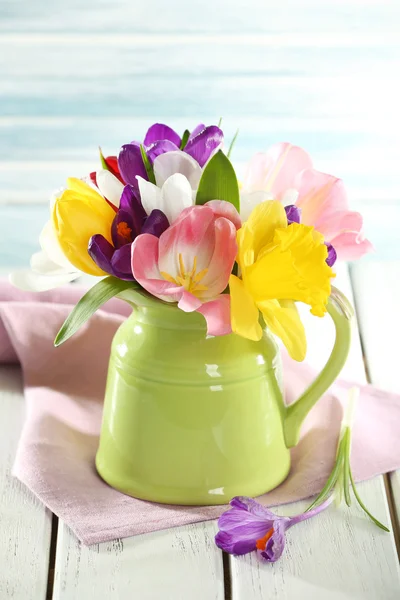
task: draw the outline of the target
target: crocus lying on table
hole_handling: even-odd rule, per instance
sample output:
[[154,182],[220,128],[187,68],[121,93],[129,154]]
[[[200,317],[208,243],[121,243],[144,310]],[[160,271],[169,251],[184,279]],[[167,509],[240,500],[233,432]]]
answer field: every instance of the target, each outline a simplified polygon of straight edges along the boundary
[[231,508],[223,514],[218,521],[219,530],[215,538],[216,545],[225,552],[235,555],[242,555],[256,551],[260,558],[268,562],[275,562],[281,557],[285,544],[285,534],[288,529],[297,524],[316,516],[330,506],[335,499],[338,505],[344,496],[347,506],[351,504],[349,488],[350,483],[357,501],[361,508],[379,528],[389,532],[387,527],[374,518],[363,503],[356,488],[350,467],[351,435],[354,420],[355,404],[358,394],[357,388],[351,388],[345,409],[338,444],[335,465],[325,485],[319,494],[305,512],[293,517],[278,516],[254,499],[246,497],[235,497],[230,501]]
[[41,250],[32,257],[31,268],[11,274],[11,281],[23,289],[43,291],[70,281],[85,273],[103,278],[77,305],[58,339],[58,344],[68,338],[103,302],[127,289],[136,289],[161,301],[172,303],[185,312],[197,311],[205,317],[208,335],[225,335],[232,332],[251,340],[260,340],[265,326],[281,339],[294,359],[303,361],[306,350],[306,337],[296,306],[299,301],[308,305],[313,315],[321,317],[326,313],[335,258],[357,258],[372,248],[362,232],[362,215],[350,211],[342,181],[314,170],[309,156],[303,149],[287,144],[279,144],[252,159],[240,187],[234,169],[224,150],[224,136],[220,126],[200,124],[180,134],[168,125],[156,123],[149,128],[142,141],[124,143],[117,157],[100,154],[101,168],[82,179],[69,178],[66,189],[56,195],[51,206],[51,217],[40,237]]

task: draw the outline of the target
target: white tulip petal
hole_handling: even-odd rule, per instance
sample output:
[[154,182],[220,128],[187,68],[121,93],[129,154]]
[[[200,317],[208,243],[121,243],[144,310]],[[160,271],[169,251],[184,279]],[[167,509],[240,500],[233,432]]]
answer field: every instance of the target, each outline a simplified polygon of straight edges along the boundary
[[78,277],[81,274],[77,272],[71,273],[65,273],[64,275],[52,276],[41,275],[28,269],[24,269],[22,270],[16,271],[10,274],[9,279],[10,283],[16,287],[24,291],[29,291],[40,292],[49,290],[70,282]]
[[192,189],[190,184],[186,177],[181,174],[177,173],[167,179],[162,188],[162,205],[161,209],[167,217],[171,225],[184,209],[193,205],[193,200]]
[[109,171],[104,169],[96,172],[96,180],[98,188],[101,194],[115,206],[118,208],[120,204],[120,200],[124,187],[124,185]]
[[197,161],[183,151],[172,151],[159,155],[154,161],[154,173],[157,185],[161,188],[168,178],[177,173],[184,175],[189,182],[192,189],[197,189],[203,171]]
[[240,214],[242,222],[246,221],[249,217],[253,209],[259,204],[267,200],[274,199],[272,194],[270,192],[256,191],[258,192],[244,193],[241,194],[240,203]]
[[138,185],[139,185],[140,196],[143,207],[148,216],[154,209],[158,209],[162,210],[162,198],[161,189],[152,183],[146,180],[139,176],[137,176]]
[[49,220],[45,225],[40,235],[39,240],[40,245],[50,260],[59,265],[69,272],[76,271],[76,269],[68,260],[65,256],[58,241],[51,222]]
[[66,189],[65,187],[61,187],[53,191],[53,192],[50,197],[50,210],[51,212],[53,208],[56,201],[62,194]]
[[282,197],[282,203],[285,207],[290,205],[294,205],[296,202],[298,198],[299,194],[298,190],[294,188],[289,188],[289,189],[285,191]]
[[42,251],[36,253],[31,256],[30,263],[31,269],[36,273],[49,276],[56,275],[64,275],[68,273],[74,273],[78,271],[73,267],[69,270],[68,270],[54,262],[49,258],[46,252],[42,250]]

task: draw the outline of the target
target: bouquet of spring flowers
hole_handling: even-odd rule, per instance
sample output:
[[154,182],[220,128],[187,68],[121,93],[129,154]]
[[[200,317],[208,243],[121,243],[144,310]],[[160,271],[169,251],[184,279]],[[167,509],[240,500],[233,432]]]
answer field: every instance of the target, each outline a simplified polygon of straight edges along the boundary
[[260,340],[264,326],[281,339],[294,359],[303,361],[306,351],[305,331],[296,308],[296,301],[309,305],[312,314],[321,317],[325,314],[336,259],[354,259],[371,250],[371,243],[363,236],[361,214],[350,211],[342,180],[314,170],[309,156],[302,148],[280,142],[252,159],[240,184],[229,158],[232,147],[224,154],[224,136],[220,126],[199,125],[181,136],[167,125],[153,124],[144,139],[123,145],[118,156],[104,157],[100,151],[101,168],[82,179],[69,178],[65,189],[53,197],[50,218],[40,236],[41,251],[32,256],[31,269],[11,274],[11,282],[24,289],[42,291],[72,281],[84,273],[103,278],[81,300],[61,330],[56,343],[64,341],[105,301],[131,288],[149,294],[163,302],[174,303],[184,312],[198,311],[205,317],[208,335],[225,335],[233,332],[251,340]]

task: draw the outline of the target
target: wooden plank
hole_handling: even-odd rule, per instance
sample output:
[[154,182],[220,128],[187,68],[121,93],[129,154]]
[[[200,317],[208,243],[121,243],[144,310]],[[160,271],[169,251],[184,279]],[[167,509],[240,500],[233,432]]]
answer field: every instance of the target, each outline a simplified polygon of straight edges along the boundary
[[222,554],[215,546],[214,539],[217,525],[213,522],[206,522],[170,530],[162,531],[87,547],[82,546],[66,526],[60,523],[57,548],[54,600],[113,600],[129,598],[140,600],[153,600],[158,597],[167,600],[224,600],[224,584]]
[[[261,563],[254,554],[243,557],[231,557],[232,600],[263,600],[268,597],[290,600],[322,598],[327,599],[348,599],[393,600],[400,595],[400,574],[393,534],[384,533],[366,518],[354,502],[351,509],[331,507],[317,518],[292,529],[287,536],[287,547],[281,560],[273,565]],[[319,368],[323,365],[330,351],[327,340],[333,337],[333,329],[327,318],[320,321],[301,312],[308,332],[309,346],[307,361]],[[382,477],[357,485],[362,498],[373,513],[384,522],[390,523],[389,511]],[[362,382],[366,381],[359,338],[355,335],[348,362],[341,376]],[[336,284],[351,299],[351,287],[346,265],[340,265]],[[297,502],[277,509],[278,514],[293,515],[302,512],[310,502]]]
[[[400,260],[387,261],[383,262],[379,260],[356,264],[352,267],[352,275],[364,349],[371,382],[378,386],[400,394],[400,385],[398,373],[398,341],[400,337],[400,322],[398,316],[398,309],[400,294]],[[397,511],[397,527],[400,521],[400,471],[390,475],[394,509]]]
[[297,0],[287,0],[283,3],[261,0],[249,0],[245,3],[222,0],[216,5],[209,2],[177,0],[166,7],[164,0],[154,0],[149,6],[122,0],[116,4],[101,0],[89,0],[83,5],[77,0],[70,0],[67,8],[59,2],[32,2],[27,0],[20,2],[0,5],[0,32],[49,32],[57,34],[65,32],[80,33],[111,33],[135,35],[153,32],[164,33],[217,33],[242,32],[267,34],[287,32],[291,34],[335,34],[356,36],[360,32],[368,32],[370,36],[377,32],[396,32],[395,24],[399,19],[399,8],[396,2],[387,2],[383,4],[377,0],[339,0],[321,3],[316,0],[303,0],[300,10]]
[[51,514],[18,480],[11,476],[11,470],[25,413],[25,404],[22,389],[22,378],[20,368],[15,366],[0,366],[0,598],[12,598],[16,600],[45,600],[46,596],[51,529]]

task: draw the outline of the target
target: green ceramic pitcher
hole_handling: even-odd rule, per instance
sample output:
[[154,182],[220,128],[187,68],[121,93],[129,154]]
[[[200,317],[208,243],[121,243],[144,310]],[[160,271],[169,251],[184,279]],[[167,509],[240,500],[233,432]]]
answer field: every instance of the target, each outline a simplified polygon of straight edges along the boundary
[[346,360],[350,343],[353,310],[345,297],[333,287],[328,309],[336,327],[336,340],[328,363],[313,383],[295,403],[286,408],[282,393],[282,374],[280,354],[275,341],[267,330],[259,342],[250,341],[234,334],[220,337],[207,336],[204,318],[198,313],[184,313],[174,306],[135,292],[123,296],[133,305],[133,313],[120,327],[113,339],[105,398],[103,422],[96,462],[97,469],[102,478],[116,489],[138,498],[165,503],[189,505],[225,504],[235,495],[258,496],[276,487],[287,477],[290,467],[290,448],[298,442],[301,424],[308,412],[339,374]]

